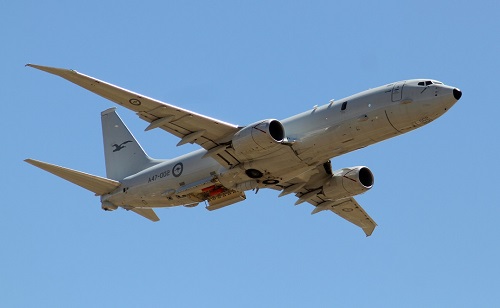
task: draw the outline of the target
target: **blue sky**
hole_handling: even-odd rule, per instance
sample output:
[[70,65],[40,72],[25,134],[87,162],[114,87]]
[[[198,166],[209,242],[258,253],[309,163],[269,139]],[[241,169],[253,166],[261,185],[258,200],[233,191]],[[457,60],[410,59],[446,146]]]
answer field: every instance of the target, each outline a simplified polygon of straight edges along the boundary
[[[360,1],[171,1],[68,1],[1,1],[0,30],[2,39],[0,87],[3,99],[1,183],[3,198],[0,220],[0,307],[368,307],[493,307],[498,306],[499,247],[498,142],[498,73],[500,69],[500,5],[495,1],[380,1],[369,3]],[[372,87],[410,78],[432,78],[463,89],[463,98],[442,118],[416,131],[334,159],[334,169],[365,164],[375,173],[375,188],[357,199],[380,226],[366,239],[362,231],[329,212],[311,216],[312,205],[304,204],[294,207],[293,195],[277,199],[278,192],[266,191],[247,195],[246,201],[211,213],[202,207],[158,209],[161,221],[155,224],[126,211],[104,212],[93,194],[23,162],[28,156],[101,176],[105,175],[99,112],[115,105],[60,78],[24,66],[25,62],[69,68],[161,100],[234,124],[244,125],[264,118],[283,118]],[[127,109],[117,108],[120,115],[150,155],[159,158],[174,157],[198,148],[191,145],[175,148],[178,139],[159,130],[143,132],[147,124]]]

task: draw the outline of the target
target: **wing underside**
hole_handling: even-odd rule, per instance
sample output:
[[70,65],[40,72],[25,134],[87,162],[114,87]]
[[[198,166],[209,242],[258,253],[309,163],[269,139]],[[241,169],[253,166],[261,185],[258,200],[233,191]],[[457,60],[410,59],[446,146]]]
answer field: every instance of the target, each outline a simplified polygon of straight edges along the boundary
[[101,177],[75,170],[47,163],[32,159],[26,159],[25,162],[35,166],[73,183],[81,187],[93,192],[97,195],[103,195],[108,193],[120,186],[120,182],[114,180]]
[[361,228],[367,236],[371,235],[377,225],[373,219],[367,214],[354,198],[350,197],[337,200],[331,200],[326,198],[322,193],[321,185],[331,176],[331,169],[330,162],[326,162],[302,177],[294,179],[288,183],[283,184],[281,196],[293,193],[298,199],[296,204],[306,202],[315,206],[311,214],[315,214],[325,210],[329,210],[348,221]]
[[365,232],[366,236],[370,236],[374,230],[377,225],[375,222],[357,202],[354,198],[350,197],[344,199],[332,201],[323,201],[320,203],[318,203],[314,200],[306,201],[316,206],[316,207],[311,214],[315,214],[321,211],[325,210],[329,210],[350,222],[361,228]]
[[236,165],[240,162],[232,155],[231,150],[227,149],[227,145],[233,135],[239,130],[238,126],[215,119],[175,106],[148,97],[119,87],[72,70],[30,64],[26,65],[61,77],[73,83],[135,112],[142,119],[150,123],[146,130],[160,128],[180,138],[178,145],[189,143],[196,143],[208,151],[208,155],[211,156],[224,166],[229,167]]

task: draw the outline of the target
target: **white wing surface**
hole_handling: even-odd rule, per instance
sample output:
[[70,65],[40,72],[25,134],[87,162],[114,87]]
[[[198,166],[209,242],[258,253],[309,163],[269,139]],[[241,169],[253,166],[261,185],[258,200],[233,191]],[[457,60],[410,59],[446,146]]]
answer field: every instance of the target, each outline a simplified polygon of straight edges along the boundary
[[280,197],[293,192],[298,199],[296,205],[305,202],[312,204],[316,207],[311,214],[315,214],[325,210],[329,210],[359,227],[365,232],[366,236],[370,236],[377,225],[374,221],[357,202],[354,198],[350,197],[337,200],[331,200],[326,198],[322,193],[322,185],[331,175],[331,167],[329,162],[328,162],[312,170],[301,179],[296,178],[289,182],[282,185],[284,186],[276,189],[282,189]]
[[114,180],[101,177],[75,170],[47,163],[32,159],[26,159],[25,162],[51,173],[75,184],[79,186],[95,193],[95,194],[100,196],[109,193],[115,189],[120,186],[120,182]]
[[225,166],[231,166],[237,164],[238,160],[225,150],[225,145],[235,133],[239,130],[238,126],[195,113],[148,97],[119,87],[80,73],[74,70],[63,69],[31,64],[26,65],[61,77],[84,88],[116,103],[137,113],[140,118],[149,122],[150,124],[146,129],[160,128],[182,139],[177,145],[188,143],[195,143],[209,151],[208,155],[212,156]]
[[[357,202],[354,198],[350,197],[345,199],[333,201],[326,201],[318,204],[312,214],[314,214],[324,210],[329,210],[350,222],[354,224],[363,229],[366,235],[366,236],[370,236],[374,230],[377,225],[373,220],[364,210]],[[316,202],[311,200],[309,203],[315,205]]]

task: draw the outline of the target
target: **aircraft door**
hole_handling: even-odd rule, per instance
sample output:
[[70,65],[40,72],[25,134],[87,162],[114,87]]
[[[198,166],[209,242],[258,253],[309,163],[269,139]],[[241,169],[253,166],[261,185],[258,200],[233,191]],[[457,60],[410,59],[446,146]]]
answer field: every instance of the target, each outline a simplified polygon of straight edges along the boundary
[[394,86],[392,90],[392,102],[396,102],[401,100],[402,98],[403,89],[405,82],[406,81],[401,81],[403,82],[397,82]]

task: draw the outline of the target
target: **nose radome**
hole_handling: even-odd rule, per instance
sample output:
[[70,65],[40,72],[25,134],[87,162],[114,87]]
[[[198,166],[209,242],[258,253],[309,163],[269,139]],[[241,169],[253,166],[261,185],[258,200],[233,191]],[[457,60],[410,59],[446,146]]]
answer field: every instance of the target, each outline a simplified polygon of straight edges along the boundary
[[453,91],[453,94],[455,98],[457,101],[461,98],[462,94],[461,90],[460,90],[457,88],[456,87]]

